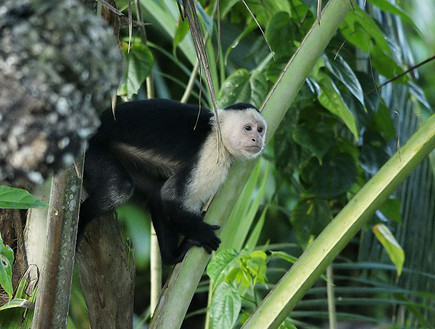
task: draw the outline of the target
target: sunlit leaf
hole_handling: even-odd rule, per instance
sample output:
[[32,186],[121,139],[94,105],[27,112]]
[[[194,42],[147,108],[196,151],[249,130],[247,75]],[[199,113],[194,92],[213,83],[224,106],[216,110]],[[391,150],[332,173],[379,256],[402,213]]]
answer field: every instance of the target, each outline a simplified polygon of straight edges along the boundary
[[[340,28],[343,35],[348,41],[369,55],[371,59],[371,63],[378,72],[387,78],[391,78],[403,71],[403,70],[395,61],[392,55],[392,51],[384,35],[381,30],[373,19],[357,6],[355,6],[355,11],[349,12]],[[395,82],[405,82],[408,78],[405,76]]]
[[35,197],[25,190],[17,188],[6,186],[0,186],[0,209],[18,209],[41,208],[45,208],[49,207],[49,205]]
[[207,267],[207,275],[217,284],[222,280],[224,276],[228,274],[235,266],[238,266],[238,260],[240,256],[236,250],[232,249],[227,249],[217,253],[212,259]]
[[329,76],[325,75],[320,80],[316,82],[321,86],[321,93],[319,97],[319,100],[322,105],[332,113],[336,115],[342,119],[345,124],[352,133],[357,140],[358,138],[358,131],[355,119],[351,111],[348,109],[343,100],[338,89],[334,83]]
[[364,97],[363,90],[359,81],[354,72],[344,59],[339,55],[334,59],[330,60],[328,56],[324,55],[322,57],[326,65],[326,66],[334,76],[338,78],[344,85],[360,102],[360,103],[364,105]]
[[213,329],[225,329],[232,328],[236,321],[239,315],[241,308],[241,298],[238,291],[231,285],[223,281],[216,289],[214,293],[212,298],[211,309],[211,317],[213,324]]
[[400,276],[401,274],[405,258],[404,251],[388,228],[388,227],[383,224],[378,224],[373,226],[372,230],[378,240],[383,246],[387,252],[391,260],[396,267],[397,272],[397,276]]
[[131,45],[130,52],[128,52],[128,48],[126,44],[122,42],[122,48],[125,58],[125,69],[122,83],[118,91],[118,95],[126,95],[130,98],[139,91],[142,84],[151,73],[154,61],[151,51],[144,45],[140,43],[135,43]]
[[390,1],[384,0],[369,0],[369,2],[376,6],[380,9],[384,11],[389,12],[395,15],[399,16],[404,20],[412,24],[415,29],[418,30],[417,26],[415,24],[411,18],[405,13],[403,9],[402,9],[395,3]]
[[239,102],[244,102],[253,103],[253,105],[258,106],[261,104],[268,91],[268,84],[262,72],[255,72],[251,75],[246,69],[241,69],[236,71],[225,80],[218,95],[218,103],[220,108]]
[[3,244],[3,241],[0,235],[0,285],[10,297],[13,293],[12,278],[12,266],[14,259],[14,254],[12,250],[9,246]]
[[173,51],[175,55],[175,51],[178,46],[184,39],[189,31],[189,25],[187,19],[183,20],[180,19],[177,24],[173,41]]
[[13,298],[11,301],[5,304],[0,307],[0,311],[7,310],[7,309],[20,308],[32,309],[36,306],[33,303],[25,299],[19,298]]

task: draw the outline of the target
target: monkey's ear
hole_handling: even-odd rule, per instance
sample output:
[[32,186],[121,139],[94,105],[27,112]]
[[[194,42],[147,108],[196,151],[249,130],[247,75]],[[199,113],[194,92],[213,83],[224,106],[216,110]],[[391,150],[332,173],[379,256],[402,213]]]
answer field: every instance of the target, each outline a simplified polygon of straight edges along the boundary
[[[221,110],[218,110],[218,114],[219,122],[221,125],[225,122],[225,118],[226,119],[228,115],[228,111],[223,110],[219,109]],[[216,118],[213,115],[212,120],[213,120],[212,124],[215,125]]]

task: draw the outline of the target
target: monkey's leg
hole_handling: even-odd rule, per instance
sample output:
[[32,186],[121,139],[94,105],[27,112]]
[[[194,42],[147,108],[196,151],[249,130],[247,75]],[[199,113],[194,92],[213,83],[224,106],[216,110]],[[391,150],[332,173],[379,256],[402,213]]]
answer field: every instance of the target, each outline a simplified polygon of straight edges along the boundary
[[84,185],[88,198],[81,204],[79,221],[78,244],[83,236],[87,224],[95,218],[114,210],[130,198],[133,192],[134,188],[130,177],[119,161],[110,153],[102,148],[91,147],[86,154],[85,164]]
[[187,244],[188,240],[190,245],[191,246],[195,245],[204,247],[206,251],[210,253],[218,248],[221,241],[219,237],[216,235],[215,230],[219,229],[220,225],[210,225],[204,222],[202,216],[199,214],[185,210],[179,202],[172,200],[171,201],[165,200],[164,203],[164,207],[172,225],[176,228],[176,230],[186,237],[188,239],[183,244]]
[[152,197],[148,197],[150,203],[149,206],[152,220],[157,236],[163,263],[168,265],[180,262],[184,257],[186,253],[194,243],[188,242],[184,241],[179,246],[179,235],[177,230],[168,218],[163,208],[162,201],[157,195]]

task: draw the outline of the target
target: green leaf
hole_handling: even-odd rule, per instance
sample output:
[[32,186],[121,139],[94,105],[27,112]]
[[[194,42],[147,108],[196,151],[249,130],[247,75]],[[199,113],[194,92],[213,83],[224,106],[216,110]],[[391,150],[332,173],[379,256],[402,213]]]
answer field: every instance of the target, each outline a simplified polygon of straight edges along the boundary
[[210,262],[207,267],[207,274],[210,278],[210,279],[214,281],[215,285],[218,285],[223,279],[234,267],[238,266],[238,262],[240,255],[236,250],[232,249],[227,249],[216,253]]
[[250,98],[248,102],[251,103],[258,108],[260,107],[260,106],[263,102],[269,90],[269,86],[265,77],[264,73],[259,71],[254,71],[251,76],[249,80],[251,92]]
[[399,199],[395,199],[391,198],[386,200],[380,208],[379,211],[381,211],[383,215],[397,223],[401,224],[402,220],[401,219],[401,200]]
[[12,266],[14,259],[14,254],[12,250],[9,246],[3,244],[3,241],[0,235],[0,285],[10,297],[13,293],[12,278]]
[[396,4],[386,0],[369,0],[369,2],[376,6],[380,9],[384,11],[389,12],[400,17],[404,20],[411,24],[417,31],[418,29],[417,27],[411,18]]
[[[263,177],[260,189],[257,188],[261,171],[260,161],[253,171],[246,185],[233,208],[226,224],[220,236],[222,240],[222,242],[218,250],[228,249],[232,248],[240,251],[242,248],[251,226],[256,216],[257,211],[264,194],[265,184],[267,174],[265,173]],[[252,196],[256,193],[256,196],[253,200]]]
[[29,301],[25,299],[19,298],[15,298],[0,307],[0,311],[7,310],[7,309],[20,308],[33,309],[35,305]]
[[268,207],[266,207],[268,206],[264,207],[263,211],[257,223],[251,233],[247,242],[246,243],[244,248],[249,251],[253,251],[260,237],[261,232],[264,225],[266,215]]
[[297,261],[297,257],[292,256],[287,253],[283,251],[271,251],[271,256],[276,256],[292,264],[293,264]]
[[266,264],[267,258],[265,251],[257,250],[249,254],[243,256],[240,260],[242,264],[241,268],[245,273],[245,277],[250,277],[250,284],[254,287],[258,282],[265,284],[266,282],[266,272],[267,268]]
[[46,203],[33,196],[25,190],[8,186],[4,186],[0,185],[0,209],[18,209],[41,208],[46,208],[50,205]]
[[273,51],[279,56],[283,56],[288,57],[294,52],[296,47],[293,42],[295,39],[295,28],[290,17],[289,13],[285,12],[279,12],[275,14],[269,22],[266,29],[265,35]]
[[183,20],[180,19],[176,27],[175,34],[173,40],[173,53],[175,54],[176,49],[178,46],[184,39],[189,31],[189,25],[187,19]]
[[288,61],[288,57],[286,56],[278,56],[275,60],[271,61],[269,65],[267,66],[266,71],[266,77],[274,84],[277,80]]
[[321,199],[302,199],[296,205],[291,214],[291,223],[299,243],[305,250],[309,244],[323,229],[330,222],[332,215],[328,201]]
[[293,131],[292,136],[295,142],[310,151],[318,158],[321,164],[323,157],[330,149],[335,143],[334,133],[330,125],[324,122],[319,122],[316,126],[306,123],[299,124]]
[[[348,191],[356,181],[357,172],[355,163],[353,158],[350,154],[341,152],[338,153],[334,152],[329,152],[324,158],[322,165],[313,167],[304,168],[304,177],[312,184],[308,191],[318,197],[329,199],[340,195]],[[311,172],[307,173],[307,168]]]
[[344,85],[360,102],[360,103],[364,105],[364,96],[362,87],[358,79],[355,74],[351,68],[347,63],[340,55],[336,56],[336,60],[330,60],[328,56],[324,55],[321,57],[324,61],[326,66],[332,74],[340,80]]
[[213,329],[225,329],[232,328],[236,321],[239,315],[241,308],[241,297],[236,289],[232,286],[226,282],[222,282],[216,289],[213,295],[211,305],[211,316],[213,324]]
[[225,16],[233,7],[235,5],[240,1],[238,0],[221,0],[219,4],[221,15],[221,17]]
[[[340,28],[344,36],[349,39],[350,42],[355,45],[368,54],[369,54],[371,49],[376,47],[381,49],[385,54],[389,55],[391,54],[391,50],[384,35],[374,20],[358,6],[355,6],[355,11],[349,12]],[[370,46],[370,49],[367,47]]]
[[355,119],[351,111],[348,109],[343,100],[338,89],[330,77],[325,74],[321,74],[322,78],[317,82],[321,88],[321,93],[318,99],[321,104],[329,111],[337,116],[342,119],[345,124],[352,133],[357,140],[358,138],[358,130]]
[[297,329],[297,327],[287,320],[285,320],[279,327],[278,329]]
[[[391,49],[384,35],[374,20],[357,6],[355,6],[355,11],[349,13],[340,27],[343,36],[351,43],[369,55],[371,59],[371,63],[380,74],[390,79],[404,70],[394,60]],[[405,76],[395,82],[403,82],[407,81],[408,77]]]
[[397,271],[397,276],[399,277],[402,271],[405,258],[404,251],[388,228],[388,227],[383,224],[378,224],[373,226],[372,230],[378,240],[383,246],[387,252],[391,260],[395,266]]
[[128,98],[131,98],[133,94],[136,94],[145,80],[151,73],[154,62],[153,56],[150,50],[144,45],[140,43],[136,43],[132,45],[129,53],[128,50],[127,44],[123,42],[122,44],[122,48],[125,58],[125,69],[122,83],[118,91],[118,95],[127,95]]
[[245,102],[252,103],[256,106],[260,106],[268,91],[268,85],[263,73],[254,71],[252,75],[245,69],[241,69],[236,71],[228,77],[222,85],[218,95],[218,104],[221,109],[231,104],[239,102]]

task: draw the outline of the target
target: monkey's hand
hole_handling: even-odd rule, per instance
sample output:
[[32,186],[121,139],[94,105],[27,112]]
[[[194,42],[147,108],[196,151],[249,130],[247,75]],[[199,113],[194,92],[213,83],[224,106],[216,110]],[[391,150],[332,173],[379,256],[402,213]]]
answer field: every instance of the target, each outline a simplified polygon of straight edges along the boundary
[[218,248],[221,241],[219,237],[217,237],[214,231],[221,227],[218,225],[211,225],[203,223],[205,225],[201,225],[201,229],[199,233],[193,237],[186,237],[179,246],[177,251],[177,255],[172,263],[174,264],[182,261],[185,255],[190,248],[194,246],[202,247],[209,253]]
[[205,223],[201,221],[199,226],[198,224],[194,231],[186,232],[185,236],[186,236],[184,243],[188,243],[192,246],[202,247],[209,253],[218,248],[220,244],[221,240],[214,231],[219,229],[221,227],[218,225],[212,225]]
[[201,246],[209,253],[210,253],[218,248],[221,242],[221,240],[216,234],[214,231],[220,229],[220,225],[211,225],[206,223],[202,223],[204,224],[201,228],[200,232],[198,234],[197,238],[200,245]]

